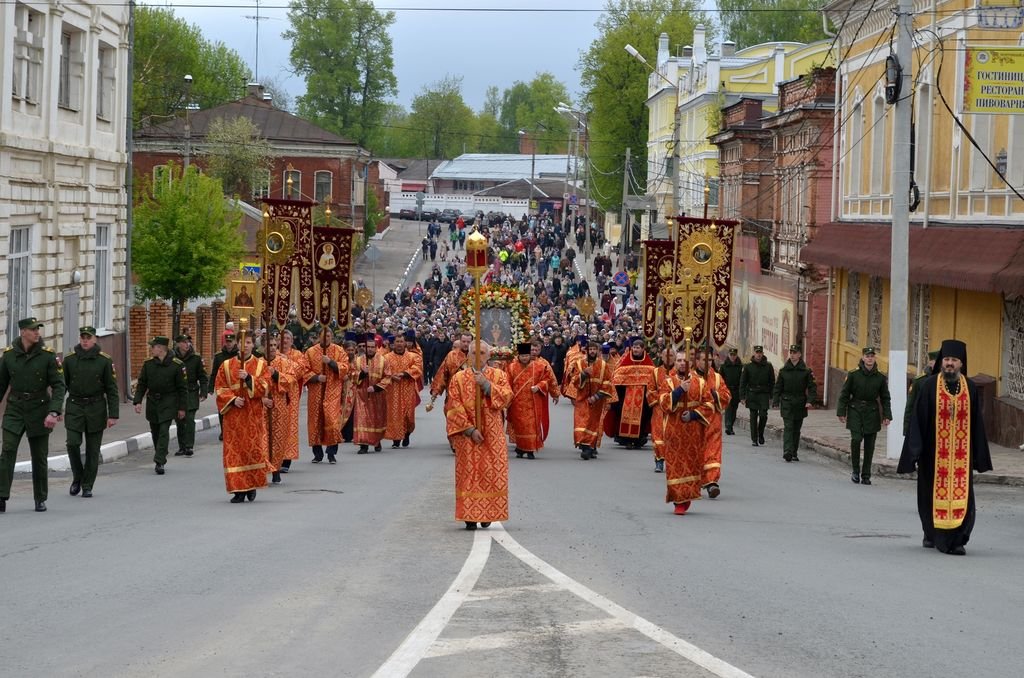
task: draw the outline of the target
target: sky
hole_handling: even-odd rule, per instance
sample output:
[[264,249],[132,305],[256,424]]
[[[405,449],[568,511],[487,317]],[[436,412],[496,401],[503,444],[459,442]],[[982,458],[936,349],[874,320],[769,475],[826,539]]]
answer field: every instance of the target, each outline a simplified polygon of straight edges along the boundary
[[[474,111],[482,107],[487,87],[495,84],[501,92],[518,80],[529,81],[539,72],[549,71],[566,86],[575,106],[581,93],[578,66],[580,55],[598,35],[595,24],[602,12],[605,0],[375,0],[378,11],[394,10],[396,19],[390,30],[393,42],[394,72],[398,82],[396,101],[407,109],[420,90],[449,74],[463,77],[463,98]],[[277,78],[293,98],[305,92],[304,81],[290,72],[289,55],[290,43],[280,36],[290,25],[287,19],[287,0],[260,0],[260,7],[259,54],[257,64],[256,27],[256,0],[176,0],[150,4],[171,7],[177,16],[199,27],[206,39],[221,41],[238,52],[260,79]],[[492,11],[511,8],[533,11]]]

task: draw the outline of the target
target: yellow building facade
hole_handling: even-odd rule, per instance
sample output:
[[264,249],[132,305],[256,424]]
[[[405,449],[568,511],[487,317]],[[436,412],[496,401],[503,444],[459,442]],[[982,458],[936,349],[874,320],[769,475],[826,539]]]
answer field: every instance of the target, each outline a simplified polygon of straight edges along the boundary
[[[1024,194],[1024,115],[967,113],[964,109],[963,92],[967,49],[979,46],[1023,46],[1020,7],[993,7],[1001,2],[960,0],[948,2],[914,2],[914,52],[909,68],[912,91],[900,93],[912,100],[914,139],[911,162],[915,186],[911,190],[911,215],[908,378],[927,368],[927,351],[937,349],[943,339],[956,338],[968,343],[970,376],[982,375],[996,401],[996,416],[1015,432],[1024,420],[1024,245],[1024,202],[1011,187]],[[830,265],[834,292],[828,353],[833,378],[857,366],[863,345],[878,346],[881,369],[888,372],[889,258],[893,188],[892,169],[894,109],[885,101],[886,63],[896,23],[891,8],[864,0],[838,0],[825,7],[826,16],[837,31],[834,52],[840,56],[837,73],[836,133],[832,224],[824,225],[801,256],[806,263]]]

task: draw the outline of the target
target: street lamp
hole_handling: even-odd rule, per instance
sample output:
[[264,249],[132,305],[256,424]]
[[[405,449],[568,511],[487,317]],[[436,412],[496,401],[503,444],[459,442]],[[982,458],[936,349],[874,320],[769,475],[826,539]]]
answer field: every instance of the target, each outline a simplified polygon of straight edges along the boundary
[[680,152],[680,137],[681,119],[679,103],[679,91],[678,84],[671,81],[662,73],[651,65],[637,49],[630,44],[625,44],[624,49],[633,58],[644,65],[671,87],[674,93],[674,125],[672,135],[672,142],[673,146],[672,153],[672,192],[673,208],[680,213],[679,178]]
[[[535,171],[536,149],[536,141],[535,139],[531,141],[531,173],[529,197],[528,208],[528,215],[532,216],[532,207],[534,195]],[[519,130],[518,135],[523,138],[529,139],[528,134],[525,130]]]
[[191,130],[190,119],[191,91],[193,79],[189,73],[184,76],[185,100],[185,116],[184,133],[185,139],[184,164],[184,171],[188,169],[190,164],[191,146]]
[[[564,102],[560,102],[555,109],[558,113],[571,116],[575,123],[576,142],[575,149],[576,164],[574,170],[573,195],[578,208],[578,198],[577,190],[578,180],[580,133],[584,130],[587,134],[586,145],[589,146],[589,129],[587,125],[587,116],[585,112],[573,108]],[[585,228],[586,245],[585,258],[589,258],[591,246],[590,211],[589,190],[589,173],[585,177],[587,212]],[[589,172],[589,163],[588,152],[584,150],[585,171]],[[566,175],[568,179],[569,160],[567,156],[567,170]],[[570,146],[572,138],[572,131],[570,131]]]

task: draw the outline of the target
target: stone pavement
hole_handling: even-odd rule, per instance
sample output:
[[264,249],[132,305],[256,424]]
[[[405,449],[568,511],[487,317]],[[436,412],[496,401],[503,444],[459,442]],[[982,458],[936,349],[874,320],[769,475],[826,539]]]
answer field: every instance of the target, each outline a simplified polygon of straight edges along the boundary
[[[849,434],[837,417],[834,408],[810,410],[801,430],[802,448],[836,460],[850,467]],[[975,475],[977,482],[1024,487],[1024,450],[989,444],[994,471]],[[917,475],[900,475],[896,473],[897,459],[886,459],[887,446],[884,431],[879,433],[872,467],[874,475],[903,478],[915,478]],[[780,459],[783,425],[778,408],[769,410],[766,438],[772,438]],[[737,414],[736,436],[742,440],[749,437],[749,411],[741,405]]]
[[354,280],[362,279],[365,285],[374,292],[374,305],[382,303],[385,294],[403,282],[407,273],[411,275],[410,284],[417,279],[421,265],[420,242],[426,234],[426,222],[411,221],[392,218],[388,229],[371,239],[371,244],[379,252],[379,259],[374,263],[369,262],[365,253],[357,259],[353,276]]

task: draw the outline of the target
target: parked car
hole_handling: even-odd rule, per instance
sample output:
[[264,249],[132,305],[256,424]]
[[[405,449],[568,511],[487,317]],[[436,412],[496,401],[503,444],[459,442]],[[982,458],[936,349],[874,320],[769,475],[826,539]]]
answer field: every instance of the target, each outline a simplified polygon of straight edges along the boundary
[[438,219],[440,215],[440,211],[435,208],[431,208],[423,207],[421,214],[421,221],[434,221]]
[[476,221],[479,225],[483,225],[483,221],[484,215],[482,211],[476,210],[467,210],[462,212],[463,221],[468,226],[472,224]]
[[451,223],[456,221],[461,214],[457,209],[447,208],[442,210],[437,219],[443,223]]
[[397,217],[401,219],[414,220],[417,218],[417,213],[415,209],[401,209]]

